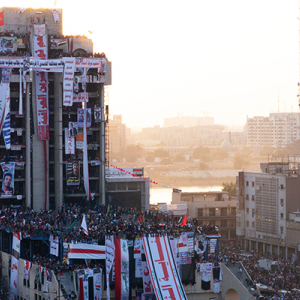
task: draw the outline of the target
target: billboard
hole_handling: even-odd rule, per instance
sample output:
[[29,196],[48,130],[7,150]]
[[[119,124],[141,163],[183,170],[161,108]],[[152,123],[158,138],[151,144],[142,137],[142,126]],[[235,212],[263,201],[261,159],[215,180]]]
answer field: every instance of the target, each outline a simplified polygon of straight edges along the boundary
[[67,185],[79,185],[80,183],[80,164],[78,160],[74,160],[72,161],[67,161],[66,164],[66,175]]
[[187,204],[158,204],[159,208],[159,212],[166,213],[172,213],[174,215],[183,215],[187,214]]

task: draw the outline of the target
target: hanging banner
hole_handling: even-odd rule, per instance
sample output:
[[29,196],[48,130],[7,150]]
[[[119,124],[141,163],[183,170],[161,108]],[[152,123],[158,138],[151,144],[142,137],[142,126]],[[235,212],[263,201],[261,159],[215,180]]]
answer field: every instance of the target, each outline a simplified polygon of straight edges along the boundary
[[94,273],[93,278],[94,276],[94,300],[101,300],[102,288],[102,270],[100,267],[100,273]]
[[153,285],[152,285],[150,273],[148,268],[147,263],[146,261],[142,261],[143,275],[143,287],[144,293],[152,293],[154,292]]
[[40,24],[42,25],[34,25],[34,34],[35,36],[39,36],[40,37],[45,36],[46,30],[45,24]]
[[10,83],[11,77],[11,72],[12,72],[10,68],[2,68],[1,82],[4,83]]
[[128,244],[127,240],[115,238],[115,299],[118,300],[128,300],[129,298],[129,263]]
[[73,160],[75,161],[67,161],[66,164],[66,175],[67,185],[79,185],[80,183],[80,164],[78,160]]
[[3,135],[6,149],[9,150],[11,147],[11,135],[10,120],[11,122],[10,113],[10,84],[8,84],[8,86],[6,96],[6,103],[4,120],[3,131]]
[[56,23],[60,23],[60,20],[58,12],[56,10],[52,10],[54,21]]
[[4,24],[3,12],[4,11],[0,12],[0,26],[3,26]]
[[84,296],[83,300],[89,300],[89,295],[88,282],[88,278],[86,277],[84,277],[83,282],[83,292]]
[[[80,108],[77,108],[77,121],[78,127],[84,127],[84,121],[85,123],[84,114],[84,109]],[[86,111],[86,118],[87,127],[91,127],[91,108],[87,108]]]
[[94,118],[95,122],[100,122],[101,120],[101,108],[94,108]]
[[147,262],[151,277],[151,279],[157,299],[166,299],[187,300],[187,298],[178,274],[173,255],[170,247],[169,240],[167,236],[156,236],[154,237],[143,237],[143,243]]
[[21,234],[20,232],[16,233],[16,231],[13,235],[13,243],[12,247],[13,249],[13,253],[12,253],[14,257],[17,257],[15,258],[19,259],[20,247]]
[[134,242],[134,258],[141,258],[141,240],[136,238]]
[[0,37],[0,51],[4,52],[4,53],[8,50],[12,52],[14,52],[13,49],[13,38],[2,37],[1,39]]
[[106,250],[105,246],[101,245],[96,245],[80,243],[74,244],[70,243],[69,246],[68,258],[71,259],[105,259],[106,257]]
[[69,132],[68,128],[65,128],[65,154],[75,154],[75,138],[74,136],[70,136],[69,133]]
[[9,290],[10,299],[17,299],[18,285],[18,274],[19,264],[19,260],[13,256],[11,258],[11,267],[10,284],[10,292]]
[[216,243],[217,243],[217,239],[210,239],[210,253],[215,253]]
[[30,271],[29,273],[31,266],[31,262],[24,260],[23,272],[24,276],[23,274],[24,279],[29,280],[29,275]]
[[22,13],[28,8],[26,7],[21,8],[23,7],[21,7],[18,13],[18,19]]
[[107,289],[107,299],[111,299],[110,298],[109,277],[112,267],[114,260],[115,253],[115,249],[114,236],[105,236],[105,246],[106,254],[105,252],[106,264],[106,283],[108,288]]
[[141,278],[143,277],[143,273],[142,260],[141,258],[135,258],[135,277],[137,278]]
[[107,71],[106,64],[106,59],[104,58],[90,58],[76,57],[76,62],[75,64],[76,68],[101,68],[99,69],[104,71],[101,73],[103,73]]
[[78,133],[76,139],[76,149],[84,149],[84,143],[83,128],[78,127],[80,128],[78,128]]
[[4,123],[5,116],[6,102],[7,90],[9,90],[9,83],[1,83],[0,86],[0,131],[1,133]]
[[81,92],[77,94],[73,93],[73,103],[76,102],[85,102],[83,101],[89,102],[88,93],[85,93],[85,94]]
[[1,163],[1,165],[3,172],[2,188],[1,192],[1,196],[4,197],[11,197],[14,193],[14,175],[15,163],[13,162],[11,162],[7,164],[3,163]]
[[69,122],[68,128],[69,130],[69,135],[72,136],[77,136],[78,132],[78,126],[77,122]]
[[58,257],[59,255],[59,238],[57,237],[54,238],[53,235],[51,235],[49,236],[50,248],[50,254],[54,255]]
[[73,102],[73,84],[75,68],[75,58],[73,57],[63,57],[64,66],[63,81],[63,105],[66,106],[72,106]]

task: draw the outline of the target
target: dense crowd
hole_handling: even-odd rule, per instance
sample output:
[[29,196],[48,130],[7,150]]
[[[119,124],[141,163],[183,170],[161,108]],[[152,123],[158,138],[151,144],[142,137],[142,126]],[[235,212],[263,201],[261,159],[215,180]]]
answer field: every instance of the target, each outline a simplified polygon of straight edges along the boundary
[[[219,258],[224,262],[228,262],[230,264],[234,264],[238,261],[241,261],[252,280],[253,288],[256,288],[257,283],[268,287],[267,291],[262,292],[265,298],[263,299],[300,299],[300,260],[286,260],[285,256],[268,253],[257,252],[253,251],[248,253],[252,255],[245,255],[241,244],[237,241],[232,241],[228,243],[220,243],[220,254]],[[278,270],[272,271],[268,271],[263,268],[259,267],[259,260],[266,259],[278,262],[279,267]],[[286,296],[277,294],[282,290],[287,291]],[[249,286],[249,281],[244,284]]]

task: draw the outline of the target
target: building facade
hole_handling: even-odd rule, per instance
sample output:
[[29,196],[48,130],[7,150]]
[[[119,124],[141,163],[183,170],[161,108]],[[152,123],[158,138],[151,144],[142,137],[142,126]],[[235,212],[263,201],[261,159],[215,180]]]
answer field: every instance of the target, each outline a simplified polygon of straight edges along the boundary
[[259,117],[247,118],[246,130],[247,136],[247,146],[252,146],[283,147],[292,143],[300,138],[300,113],[272,113],[267,117]]
[[172,198],[172,204],[187,204],[187,215],[193,218],[197,218],[200,225],[201,224],[208,224],[218,226],[221,235],[223,239],[228,239],[236,237],[236,202],[235,198],[229,197],[227,192],[190,192],[188,193],[180,191],[182,190],[173,189]]
[[237,212],[236,223],[237,221],[236,233],[239,239],[244,243],[245,249],[280,254],[285,256],[291,258],[292,254],[297,252],[297,245],[300,241],[295,239],[293,243],[288,242],[287,236],[288,228],[289,214],[298,210],[300,206],[299,198],[300,186],[300,176],[295,171],[289,172],[289,163],[270,163],[261,165],[261,173],[240,172],[236,180],[237,186]]
[[[7,126],[10,130],[11,145],[10,150],[1,137],[0,154],[1,160],[5,167],[11,163],[15,166],[13,180],[13,193],[7,197],[0,196],[0,206],[17,205],[31,206],[34,210],[60,208],[64,202],[71,202],[78,203],[87,199],[83,177],[84,170],[83,157],[87,155],[88,167],[87,176],[91,194],[96,204],[105,203],[105,182],[104,178],[105,164],[105,134],[104,85],[111,85],[111,63],[106,59],[104,54],[93,54],[93,42],[85,37],[64,36],[62,29],[63,13],[61,9],[40,9],[38,13],[33,9],[5,8],[0,9],[3,20],[0,26],[2,79],[6,80],[3,67],[7,67],[11,70],[9,95],[10,99],[10,121]],[[74,69],[69,79],[65,74],[66,70],[60,71],[42,68],[45,63],[61,65],[66,69],[66,61],[64,57],[76,57],[76,66],[81,67]],[[83,151],[84,146],[83,129],[79,124],[84,105],[84,96],[86,100],[86,115],[87,127],[86,138],[87,154]],[[64,88],[67,80],[72,81],[73,89],[71,93],[72,105],[65,105],[66,97],[70,91]],[[76,135],[71,136],[70,123],[78,123],[76,128]],[[79,173],[76,179],[70,179],[73,165]],[[23,65],[15,68],[10,64],[14,64],[13,59],[21,61]],[[42,74],[42,81],[38,81],[37,73],[47,73],[48,81]],[[23,77],[25,67],[29,68]],[[40,60],[34,64],[34,58]],[[48,127],[42,127],[45,121]],[[1,175],[5,172],[2,166]],[[101,68],[96,64],[100,62]]]

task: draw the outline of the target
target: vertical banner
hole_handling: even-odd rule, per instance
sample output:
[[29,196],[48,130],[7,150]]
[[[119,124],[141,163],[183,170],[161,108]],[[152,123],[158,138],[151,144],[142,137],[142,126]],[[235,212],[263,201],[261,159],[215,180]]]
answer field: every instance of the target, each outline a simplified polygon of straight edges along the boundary
[[[37,111],[38,128],[39,136],[39,140],[49,140],[49,119],[48,96],[48,73],[36,71],[35,77],[36,81],[36,89]],[[47,37],[44,30],[45,24],[42,25],[35,25],[35,31],[36,35],[34,37],[34,58],[47,59]],[[42,32],[45,34],[41,36]]]
[[20,247],[21,234],[20,232],[16,233],[16,231],[13,235],[13,256],[17,258],[18,259],[19,259]]
[[72,106],[73,102],[73,84],[75,68],[75,58],[73,57],[63,57],[64,64],[63,83],[63,105],[66,106]]
[[89,293],[88,282],[88,278],[86,277],[84,277],[83,282],[83,286],[84,300],[89,300]]
[[23,102],[22,95],[23,97],[22,93],[23,95],[22,84],[22,70],[20,67],[19,72],[19,114],[22,115],[23,111]]
[[5,144],[7,150],[11,149],[11,130],[10,125],[11,121],[10,114],[10,84],[8,84],[7,89],[6,96],[6,100],[4,118],[3,133]]
[[[101,300],[102,288],[102,270],[100,267],[100,273],[96,273],[92,276],[94,276],[94,300]],[[109,287],[108,288],[109,290]]]
[[128,300],[129,298],[129,263],[128,244],[127,240],[115,238],[115,299],[118,300]]
[[70,136],[69,131],[69,129],[67,128],[65,128],[65,154],[75,154],[75,138],[74,136]]
[[13,256],[11,258],[11,268],[10,285],[10,293],[9,291],[10,298],[8,299],[17,299],[18,281],[18,274],[19,264],[19,260]]
[[29,273],[31,266],[31,262],[27,261],[24,260],[23,274],[24,279],[29,280]]
[[9,88],[9,83],[4,83],[3,80],[3,74],[2,76],[2,81],[0,85],[0,131],[1,133],[4,124],[5,114],[6,107],[7,91]]
[[2,188],[1,192],[1,196],[6,197],[11,197],[14,193],[14,178],[15,162],[11,162],[7,164],[3,163],[1,163],[1,165],[3,172]]
[[146,261],[142,261],[143,275],[143,287],[144,293],[153,293],[154,291],[153,286],[151,282],[151,278],[150,273],[148,268],[147,263]]
[[105,236],[105,240],[106,258],[106,274],[107,292],[107,299],[109,300],[110,298],[110,292],[109,277],[110,271],[111,271],[114,260],[115,253],[115,249],[114,236]]
[[100,122],[101,120],[101,108],[94,108],[94,118],[95,122]]
[[67,185],[79,185],[80,183],[80,164],[78,160],[73,160],[75,161],[67,161],[66,164],[66,175]]

